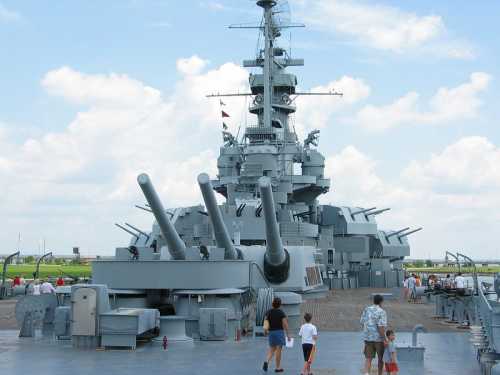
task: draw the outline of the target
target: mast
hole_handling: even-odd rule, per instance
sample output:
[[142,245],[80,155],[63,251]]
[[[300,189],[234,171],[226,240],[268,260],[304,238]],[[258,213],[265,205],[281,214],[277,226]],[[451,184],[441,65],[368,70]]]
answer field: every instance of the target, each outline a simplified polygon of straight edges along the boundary
[[272,16],[272,9],[277,3],[273,0],[260,0],[256,3],[264,9],[264,31],[263,29],[265,43],[264,54],[264,64],[263,68],[264,82],[263,105],[264,103],[263,112],[263,127],[271,127],[272,93],[273,95],[272,76],[274,55],[273,52],[274,36],[275,38]]

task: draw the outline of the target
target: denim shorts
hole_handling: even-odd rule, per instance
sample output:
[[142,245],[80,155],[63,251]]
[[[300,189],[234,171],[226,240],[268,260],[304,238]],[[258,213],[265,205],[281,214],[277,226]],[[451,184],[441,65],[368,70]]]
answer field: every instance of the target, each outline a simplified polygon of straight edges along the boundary
[[283,330],[274,330],[269,332],[268,338],[269,342],[269,346],[273,347],[278,346],[285,346],[285,335]]

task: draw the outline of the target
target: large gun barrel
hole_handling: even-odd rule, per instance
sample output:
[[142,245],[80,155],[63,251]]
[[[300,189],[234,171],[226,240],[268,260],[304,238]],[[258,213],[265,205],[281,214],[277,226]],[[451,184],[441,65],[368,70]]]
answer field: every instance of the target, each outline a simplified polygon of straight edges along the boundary
[[151,209],[160,228],[161,232],[167,243],[169,252],[174,260],[185,260],[185,252],[186,246],[179,236],[173,225],[170,221],[165,212],[165,210],[160,200],[148,175],[143,173],[138,176],[137,179],[139,185]]
[[358,211],[351,212],[351,216],[354,220],[354,216],[358,215],[359,214],[364,214],[368,213],[368,212],[376,209],[376,207],[371,207],[371,208],[356,210]]
[[409,229],[410,229],[410,227],[406,227],[406,228],[394,232],[389,234],[386,234],[386,237],[387,239],[391,237],[399,235]]
[[412,234],[417,232],[423,229],[424,228],[420,227],[418,228],[417,228],[408,232],[403,233],[397,237],[405,237]]
[[365,213],[365,216],[378,215],[389,210],[392,210],[389,208],[384,208],[386,209],[381,209],[374,211],[370,211],[372,212]]
[[238,258],[238,254],[232,242],[218,206],[209,176],[205,173],[201,173],[198,177],[198,182],[214,231],[217,246],[225,249],[225,253],[224,258],[232,260]]
[[269,178],[262,176],[259,180],[259,186],[264,215],[266,231],[266,240],[267,246],[264,261],[264,272],[269,281],[273,283],[283,283],[288,277],[290,261],[288,253],[284,248],[282,243],[277,220],[271,184]]

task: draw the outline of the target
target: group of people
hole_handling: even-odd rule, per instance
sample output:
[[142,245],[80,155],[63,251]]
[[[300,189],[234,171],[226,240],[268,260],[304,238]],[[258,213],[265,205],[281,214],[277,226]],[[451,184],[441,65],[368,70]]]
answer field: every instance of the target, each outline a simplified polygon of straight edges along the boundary
[[[264,329],[268,336],[269,348],[262,369],[267,373],[270,361],[275,357],[275,373],[285,372],[281,365],[281,359],[282,349],[286,344],[287,339],[290,343],[292,339],[289,330],[287,317],[281,308],[281,299],[277,297],[272,300],[272,308],[265,314]],[[298,333],[301,338],[304,363],[301,374],[306,375],[311,374],[311,366],[314,356],[318,334],[316,326],[311,323],[313,316],[309,313],[304,314],[304,321]]]
[[40,280],[35,280],[33,284],[32,294],[34,295],[47,294],[52,294],[56,291],[53,285],[47,280],[43,280],[39,281]]
[[[427,286],[431,289],[455,289],[458,296],[459,295],[465,295],[466,291],[466,279],[459,271],[454,278],[448,273],[444,279],[440,279],[435,275],[430,275],[427,279]],[[413,273],[405,277],[403,286],[404,294],[404,298],[410,302],[416,302],[420,297],[418,296],[416,288],[422,286],[422,282],[419,276]]]
[[[365,359],[363,371],[364,375],[370,374],[373,360],[377,355],[378,363],[378,374],[382,375],[385,367],[387,374],[396,375],[398,370],[394,330],[387,329],[387,314],[382,307],[383,297],[377,294],[373,299],[373,304],[365,308],[360,319],[363,331],[364,348],[363,352]],[[275,362],[275,373],[285,372],[281,365],[282,348],[286,345],[286,341],[292,340],[286,315],[281,308],[281,298],[274,298],[271,309],[266,313],[264,323],[264,330],[268,335],[269,348],[262,368],[266,373],[274,356]],[[298,333],[301,339],[304,362],[301,372],[302,375],[311,375],[311,365],[315,357],[318,337],[317,327],[312,322],[312,314],[305,313],[303,323]]]
[[370,374],[373,360],[377,355],[378,363],[378,374],[382,375],[385,367],[386,372],[392,375],[398,373],[397,356],[395,342],[395,332],[391,329],[387,329],[387,315],[385,311],[382,307],[383,297],[377,294],[373,298],[373,304],[365,308],[362,314],[360,321],[363,328],[364,349],[365,363],[362,373],[366,375]]
[[445,289],[455,289],[458,295],[464,295],[467,287],[467,283],[465,277],[459,271],[454,278],[448,273],[445,279],[441,281],[436,278],[435,284],[432,286],[437,286],[441,287]]
[[[47,280],[40,280],[36,279],[31,283],[26,283],[25,279],[19,276],[15,276],[12,282],[12,286],[26,286],[26,293],[35,295],[55,293],[55,289],[53,285]],[[56,281],[56,286],[64,286],[65,284],[63,277],[58,277]]]
[[420,276],[419,276],[414,273],[413,273],[408,276],[405,277],[403,284],[403,296],[405,300],[408,300],[408,302],[416,302],[419,298],[417,294],[416,288],[422,286],[422,282]]

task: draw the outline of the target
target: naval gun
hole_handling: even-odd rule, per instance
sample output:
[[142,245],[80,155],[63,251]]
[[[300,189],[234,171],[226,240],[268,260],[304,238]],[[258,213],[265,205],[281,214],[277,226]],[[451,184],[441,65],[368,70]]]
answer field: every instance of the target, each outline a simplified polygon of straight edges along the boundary
[[149,205],[160,228],[162,235],[167,243],[169,253],[174,260],[184,260],[185,258],[186,246],[180,237],[175,228],[166,214],[163,206],[149,177],[146,173],[138,175],[137,180],[139,185]]
[[259,187],[264,214],[266,235],[266,252],[264,258],[264,272],[267,278],[270,282],[279,284],[287,280],[290,267],[290,257],[288,252],[283,246],[278,225],[271,184],[269,178],[262,176],[259,180]]

